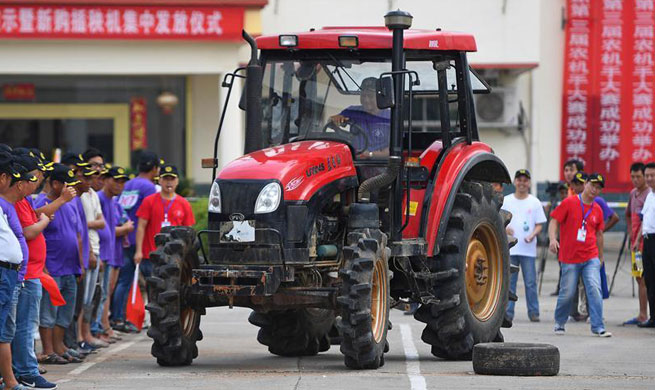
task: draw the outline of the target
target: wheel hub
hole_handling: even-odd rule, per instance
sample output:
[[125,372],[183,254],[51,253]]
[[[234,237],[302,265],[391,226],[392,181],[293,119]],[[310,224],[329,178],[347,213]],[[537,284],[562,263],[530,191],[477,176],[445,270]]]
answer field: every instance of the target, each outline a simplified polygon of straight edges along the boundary
[[474,316],[482,321],[488,320],[496,310],[499,302],[502,283],[502,255],[498,238],[492,225],[484,222],[475,229],[467,247],[465,271],[467,300]]
[[383,269],[384,265],[382,261],[376,261],[373,272],[371,294],[371,329],[376,343],[379,343],[383,337],[386,325],[385,317],[387,300],[384,298],[388,295],[386,290],[387,284],[383,279],[385,274]]

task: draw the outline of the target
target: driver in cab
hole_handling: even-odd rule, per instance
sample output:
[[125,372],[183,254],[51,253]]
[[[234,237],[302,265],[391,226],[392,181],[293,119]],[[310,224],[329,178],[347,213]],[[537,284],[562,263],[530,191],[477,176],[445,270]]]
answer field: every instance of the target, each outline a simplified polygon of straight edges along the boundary
[[377,107],[376,98],[376,78],[372,77],[368,77],[363,80],[360,87],[361,91],[360,98],[361,105],[349,106],[340,113],[329,118],[332,123],[342,127],[348,124],[353,124],[361,128],[363,133],[357,135],[353,146],[355,150],[361,150],[366,147],[364,151],[356,156],[360,158],[367,158],[386,157],[389,155],[390,115],[390,109],[381,110]]

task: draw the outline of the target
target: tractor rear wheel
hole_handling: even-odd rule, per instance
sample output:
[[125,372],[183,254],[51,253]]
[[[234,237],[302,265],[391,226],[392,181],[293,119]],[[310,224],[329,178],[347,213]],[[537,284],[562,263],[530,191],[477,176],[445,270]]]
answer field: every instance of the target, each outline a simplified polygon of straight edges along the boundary
[[289,357],[298,356],[312,356],[328,350],[331,344],[328,334],[334,323],[335,319],[333,310],[307,308],[271,312],[265,313],[252,311],[248,319],[250,323],[261,328],[258,333],[257,340],[262,344],[267,346],[269,351],[276,355]]
[[391,275],[388,266],[387,238],[385,234],[376,229],[361,229],[348,233],[347,246],[343,248],[344,264],[339,273],[341,285],[337,302],[340,308],[341,317],[337,325],[342,336],[341,351],[344,355],[345,366],[355,369],[376,369],[384,365],[384,354],[387,349],[387,331],[389,327],[390,290],[389,286]]
[[503,198],[495,194],[490,183],[464,182],[458,191],[439,255],[431,264],[432,272],[446,275],[434,288],[435,303],[421,306],[415,315],[416,319],[427,324],[421,339],[432,346],[432,353],[438,357],[454,360],[471,360],[473,345],[500,339],[499,331],[504,319],[509,295],[509,253],[508,240],[505,230],[505,221],[499,213]]
[[178,366],[189,365],[198,354],[196,342],[202,339],[202,334],[199,328],[201,315],[206,313],[202,310],[195,310],[189,307],[185,299],[187,289],[191,286],[192,269],[198,267],[199,261],[197,253],[198,240],[194,230],[189,227],[165,227],[155,238],[157,249],[149,255],[153,265],[153,275],[147,279],[149,302],[145,308],[151,313],[151,326],[147,333],[154,341],[151,350],[152,355],[157,358],[158,365],[167,366]]

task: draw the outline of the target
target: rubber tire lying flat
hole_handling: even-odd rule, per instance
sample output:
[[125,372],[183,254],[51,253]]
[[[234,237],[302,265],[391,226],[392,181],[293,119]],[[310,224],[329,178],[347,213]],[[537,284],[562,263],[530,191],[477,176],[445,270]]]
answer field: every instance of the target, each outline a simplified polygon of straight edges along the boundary
[[474,346],[473,351],[473,368],[476,374],[491,375],[530,376],[553,376],[558,374],[560,365],[560,356],[558,348],[549,344],[527,343],[482,343]]

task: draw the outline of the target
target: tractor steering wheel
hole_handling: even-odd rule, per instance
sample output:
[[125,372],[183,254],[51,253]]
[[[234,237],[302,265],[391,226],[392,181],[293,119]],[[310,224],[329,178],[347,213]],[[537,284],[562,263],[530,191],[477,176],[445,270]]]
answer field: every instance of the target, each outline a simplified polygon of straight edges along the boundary
[[[361,126],[357,124],[353,121],[349,120],[343,122],[342,126],[337,125],[337,124],[330,120],[328,120],[321,132],[326,133],[328,129],[332,129],[335,133],[340,135],[352,141],[354,141],[358,135],[362,135],[364,140],[364,146],[360,149],[355,149],[355,155],[358,155],[362,153],[367,150],[369,142],[368,136]],[[343,130],[345,126],[350,126],[350,131]],[[350,142],[352,146],[354,142]]]

